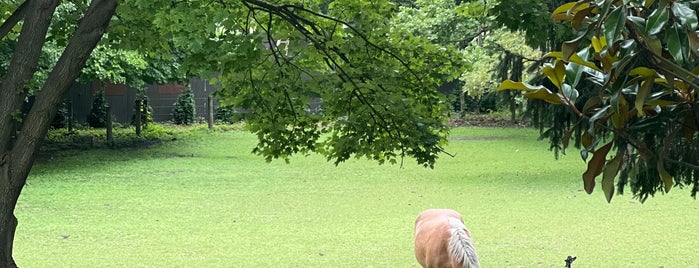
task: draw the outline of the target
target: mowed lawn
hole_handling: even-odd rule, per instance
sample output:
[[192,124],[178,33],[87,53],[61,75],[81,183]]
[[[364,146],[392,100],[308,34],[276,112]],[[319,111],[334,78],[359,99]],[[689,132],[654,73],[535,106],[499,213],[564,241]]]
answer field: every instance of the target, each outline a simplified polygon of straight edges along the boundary
[[253,135],[243,132],[211,132],[143,149],[84,151],[64,154],[35,165],[15,212],[20,221],[15,240],[15,257],[19,267],[419,267],[413,256],[413,222],[419,212],[428,208],[452,208],[461,212],[472,234],[483,267],[563,267],[567,255],[578,256],[572,267],[699,267],[696,225],[699,220],[698,205],[686,189],[675,188],[667,195],[659,195],[640,205],[628,192],[607,204],[599,188],[590,196],[582,191],[581,175],[585,168],[576,149],[555,161],[546,141],[537,141],[538,131],[529,129],[458,128],[452,131],[450,144],[446,149],[456,157],[442,156],[434,170],[420,167],[407,158],[403,167],[377,164],[367,160],[352,160],[335,167],[318,155],[296,156],[287,164],[280,160],[266,163],[262,157],[249,154],[256,141]]

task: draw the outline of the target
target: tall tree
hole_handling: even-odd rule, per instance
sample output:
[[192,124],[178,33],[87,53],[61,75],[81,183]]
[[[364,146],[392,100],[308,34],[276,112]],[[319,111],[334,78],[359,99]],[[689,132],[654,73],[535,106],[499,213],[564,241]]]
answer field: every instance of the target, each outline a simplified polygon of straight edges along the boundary
[[[10,15],[0,27],[0,36],[10,41],[11,60],[1,79],[0,106],[0,250],[0,267],[15,267],[12,251],[17,220],[13,212],[32,165],[37,147],[45,135],[58,106],[71,83],[75,81],[105,31],[109,31],[103,45],[124,51],[137,51],[141,55],[164,59],[176,53],[184,73],[215,74],[223,102],[253,111],[246,118],[250,129],[260,137],[255,151],[268,159],[285,158],[296,152],[317,151],[338,164],[351,157],[367,157],[382,162],[396,162],[404,157],[413,157],[421,164],[432,167],[446,140],[445,100],[436,90],[437,85],[462,73],[463,63],[452,50],[439,48],[425,39],[391,27],[390,21],[396,12],[395,6],[387,2],[358,0],[316,1],[286,1],[277,4],[256,0],[202,1],[124,0],[117,9],[117,0],[70,1],[65,15],[55,16],[58,0],[27,0],[18,5],[13,2],[1,2],[0,10],[9,10]],[[38,63],[47,42],[62,50],[55,65],[48,67],[46,79],[35,79]],[[28,94],[35,94],[36,101],[27,115],[18,113]],[[314,99],[322,99],[322,113],[310,113],[307,108]],[[36,91],[27,81],[39,81]]]

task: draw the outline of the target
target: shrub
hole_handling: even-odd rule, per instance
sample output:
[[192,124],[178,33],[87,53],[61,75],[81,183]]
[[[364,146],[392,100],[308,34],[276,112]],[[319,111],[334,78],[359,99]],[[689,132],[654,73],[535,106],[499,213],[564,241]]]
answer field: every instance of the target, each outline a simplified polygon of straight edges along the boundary
[[216,111],[215,118],[217,122],[230,124],[235,122],[234,115],[235,117],[235,108],[231,106],[221,106],[216,109]]
[[179,95],[174,105],[173,115],[174,123],[180,125],[184,124],[186,125],[191,124],[195,122],[195,103],[194,96],[192,92],[190,87],[188,87],[183,93]]
[[87,117],[87,122],[90,127],[97,128],[102,128],[106,127],[107,104],[102,90],[100,90],[94,97],[91,110]]
[[52,122],[52,128],[57,129],[65,128],[68,124],[69,120],[71,120],[70,113],[70,101],[64,101],[59,107],[55,116]]

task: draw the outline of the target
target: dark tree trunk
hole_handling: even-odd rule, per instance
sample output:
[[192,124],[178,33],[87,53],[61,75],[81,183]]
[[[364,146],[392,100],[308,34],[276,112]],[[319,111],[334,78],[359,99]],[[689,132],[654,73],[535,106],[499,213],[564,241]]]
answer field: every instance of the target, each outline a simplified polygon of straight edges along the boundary
[[0,94],[0,267],[16,267],[12,254],[14,237],[18,219],[14,215],[14,209],[33,163],[35,154],[39,144],[46,134],[53,118],[68,88],[79,75],[87,59],[102,36],[116,8],[117,0],[93,0],[53,70],[49,74],[46,81],[36,97],[36,101],[22,122],[21,128],[15,133],[16,121],[12,114],[20,108],[26,95],[24,87],[36,69],[42,46],[45,41],[46,33],[58,1],[53,0],[26,1],[18,12],[23,12],[23,26],[6,75],[2,79]]

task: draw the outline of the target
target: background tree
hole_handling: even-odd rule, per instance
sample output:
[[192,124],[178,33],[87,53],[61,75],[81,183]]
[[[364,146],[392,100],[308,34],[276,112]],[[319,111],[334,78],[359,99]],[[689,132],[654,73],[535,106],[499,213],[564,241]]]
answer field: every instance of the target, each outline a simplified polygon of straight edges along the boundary
[[698,118],[697,97],[699,78],[699,31],[696,12],[698,4],[689,2],[653,1],[579,1],[563,4],[552,12],[553,19],[569,22],[578,33],[578,37],[564,43],[559,50],[546,55],[554,61],[546,64],[541,72],[550,82],[547,87],[504,81],[500,88],[525,91],[525,97],[543,100],[551,106],[556,106],[548,132],[553,148],[565,150],[572,138],[581,149],[581,156],[585,161],[593,153],[583,177],[586,192],[591,193],[595,187],[597,175],[602,175],[601,186],[609,202],[615,191],[615,184],[620,193],[628,184],[634,194],[642,201],[660,191],[667,192],[675,185],[692,185],[692,197],[699,191],[699,145],[697,141]]

